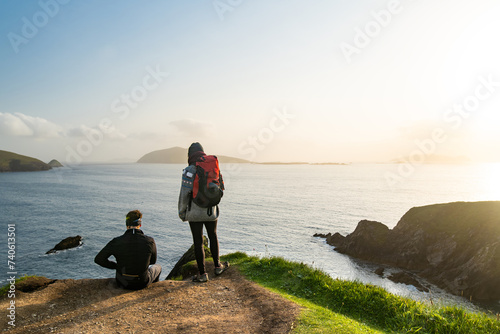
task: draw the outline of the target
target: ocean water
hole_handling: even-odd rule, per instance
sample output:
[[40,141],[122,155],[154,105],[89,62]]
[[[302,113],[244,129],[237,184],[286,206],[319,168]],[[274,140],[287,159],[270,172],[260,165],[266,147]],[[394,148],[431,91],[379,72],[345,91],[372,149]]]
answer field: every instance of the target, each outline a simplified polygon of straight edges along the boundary
[[[316,233],[340,232],[343,236],[353,231],[360,220],[366,219],[379,221],[392,228],[406,211],[415,206],[458,201],[500,200],[499,164],[469,165],[419,165],[410,175],[401,178],[397,184],[390,185],[386,179],[387,172],[397,172],[398,165],[370,164],[332,165],[289,165],[221,164],[227,190],[220,205],[221,213],[218,226],[221,254],[239,251],[258,256],[280,256],[290,260],[306,263],[322,270],[334,277],[379,285],[394,293],[419,300],[445,304],[452,303],[474,308],[473,304],[433,287],[431,294],[418,292],[414,287],[394,283],[373,273],[377,266],[357,261],[336,252],[321,239],[312,237]],[[138,209],[143,212],[143,231],[156,239],[160,264],[163,268],[162,279],[168,274],[182,254],[189,248],[192,242],[188,224],[177,217],[177,202],[183,165],[171,164],[115,164],[111,165],[85,165],[42,172],[0,174],[0,206],[3,230],[0,245],[4,258],[0,284],[5,284],[7,279],[7,224],[15,224],[16,232],[15,269],[18,275],[35,274],[57,279],[104,278],[114,276],[114,272],[94,264],[94,256],[108,241],[124,232],[125,215],[129,210]],[[44,254],[65,237],[82,235],[84,243],[81,247],[48,255]]]

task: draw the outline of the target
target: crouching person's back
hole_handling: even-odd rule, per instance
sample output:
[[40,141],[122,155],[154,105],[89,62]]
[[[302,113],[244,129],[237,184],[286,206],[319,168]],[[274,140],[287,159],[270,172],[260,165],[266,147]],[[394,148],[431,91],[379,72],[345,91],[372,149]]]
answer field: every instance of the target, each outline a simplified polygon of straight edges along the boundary
[[[116,270],[116,279],[118,286],[128,289],[135,290],[141,289],[146,287],[150,284],[158,281],[161,273],[161,266],[156,264],[157,256],[157,250],[155,242],[153,238],[145,235],[141,229],[142,223],[142,214],[139,210],[129,211],[126,217],[126,225],[127,229],[124,234],[111,240],[96,256],[94,262],[103,267]],[[115,256],[116,262],[109,260],[111,256]]]

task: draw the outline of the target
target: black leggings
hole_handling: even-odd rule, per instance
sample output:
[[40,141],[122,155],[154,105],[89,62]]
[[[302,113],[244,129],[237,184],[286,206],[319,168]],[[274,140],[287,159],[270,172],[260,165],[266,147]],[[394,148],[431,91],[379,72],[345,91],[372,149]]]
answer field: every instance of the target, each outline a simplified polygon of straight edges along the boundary
[[209,240],[210,249],[214,263],[214,266],[219,266],[219,245],[217,235],[217,221],[208,221],[204,222],[189,222],[193,238],[195,255],[199,272],[200,275],[206,273],[205,264],[205,254],[203,244],[203,225],[206,228]]

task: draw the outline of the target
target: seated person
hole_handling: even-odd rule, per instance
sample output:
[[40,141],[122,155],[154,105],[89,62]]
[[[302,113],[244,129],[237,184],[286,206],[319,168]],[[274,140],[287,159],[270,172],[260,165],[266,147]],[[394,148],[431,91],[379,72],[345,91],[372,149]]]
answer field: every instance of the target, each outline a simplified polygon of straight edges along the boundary
[[[155,242],[153,238],[145,235],[141,229],[142,221],[142,214],[139,210],[129,211],[126,217],[126,225],[127,229],[124,234],[111,240],[96,256],[94,261],[100,266],[111,269],[116,269],[116,279],[118,286],[128,289],[137,290],[147,287],[151,283],[158,282],[162,267],[158,264],[155,264],[157,259],[157,251]],[[115,256],[116,262],[108,260],[109,256]]]

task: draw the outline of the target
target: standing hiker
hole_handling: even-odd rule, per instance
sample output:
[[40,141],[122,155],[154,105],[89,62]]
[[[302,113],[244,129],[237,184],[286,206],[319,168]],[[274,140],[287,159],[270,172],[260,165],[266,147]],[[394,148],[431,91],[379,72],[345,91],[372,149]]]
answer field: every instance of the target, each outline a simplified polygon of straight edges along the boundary
[[[145,235],[141,229],[142,223],[142,214],[138,209],[130,212],[126,215],[126,225],[127,229],[124,234],[111,240],[96,256],[94,261],[100,266],[111,269],[116,269],[116,279],[118,286],[133,290],[138,290],[144,288],[150,284],[158,281],[162,269],[159,264],[155,264],[157,259],[157,250],[155,242],[153,238]],[[116,262],[108,260],[109,256],[115,256]]]
[[193,281],[198,282],[204,282],[208,281],[208,275],[205,266],[205,254],[203,244],[203,225],[206,228],[215,269],[215,275],[219,275],[230,266],[228,262],[221,263],[219,257],[219,246],[217,234],[217,220],[219,216],[219,209],[218,204],[223,196],[224,184],[220,172],[217,157],[205,154],[203,148],[200,143],[196,142],[189,147],[188,154],[188,162],[189,166],[184,169],[182,175],[182,182],[178,204],[178,213],[181,220],[189,222],[194,244],[195,256],[199,274],[193,277]]

